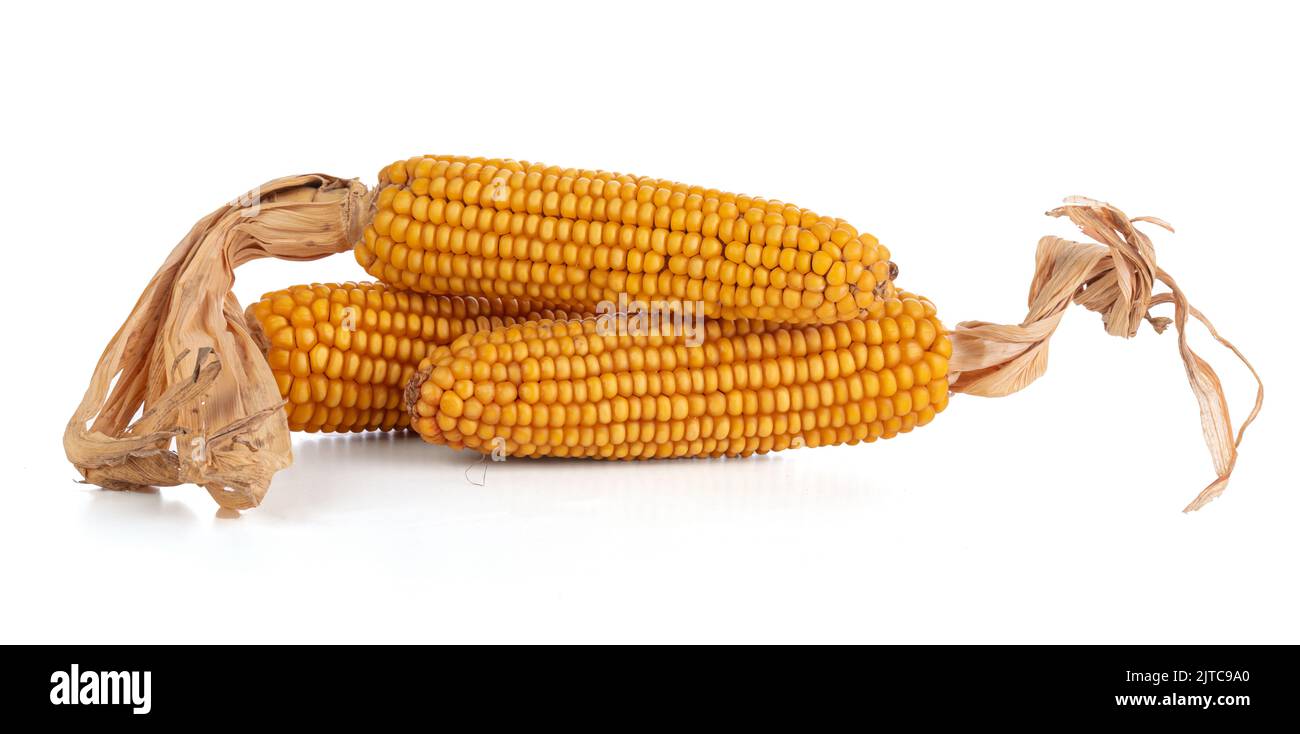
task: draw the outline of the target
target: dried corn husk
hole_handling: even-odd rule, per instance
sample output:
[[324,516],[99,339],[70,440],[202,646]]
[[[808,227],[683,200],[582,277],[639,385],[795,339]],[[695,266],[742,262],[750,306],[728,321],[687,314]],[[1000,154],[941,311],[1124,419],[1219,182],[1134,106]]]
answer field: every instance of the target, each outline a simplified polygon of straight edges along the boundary
[[307,261],[350,249],[359,236],[371,202],[361,183],[318,174],[276,179],[204,217],[176,247],[148,285],[129,317],[104,351],[87,390],[63,435],[66,454],[88,482],[116,490],[195,483],[204,486],[221,506],[238,510],[259,505],[274,473],[291,463],[290,435],[275,380],[247,326],[243,311],[231,292],[234,268],[262,257]]
[[[1191,306],[1173,279],[1157,265],[1152,241],[1134,225],[1144,221],[1174,231],[1166,222],[1150,217],[1129,218],[1115,206],[1082,197],[1069,197],[1063,206],[1047,213],[1052,217],[1066,216],[1098,244],[1075,242],[1051,236],[1040,239],[1034,276],[1030,290],[1028,315],[1020,325],[1002,325],[979,321],[961,322],[953,333],[952,390],[987,397],[1003,396],[1020,391],[1046,371],[1049,340],[1071,302],[1101,314],[1109,334],[1131,339],[1144,319],[1160,334],[1173,322],[1179,334],[1178,345],[1190,385],[1199,404],[1203,433],[1218,476],[1185,508],[1185,512],[1199,509],[1225,491],[1245,429],[1256,418],[1263,401],[1263,384],[1254,368],[1236,347],[1221,336],[1203,314]],[[1216,340],[1233,352],[1248,367],[1258,386],[1254,407],[1234,435],[1226,399],[1216,372],[1188,346],[1185,328],[1189,314],[1204,324]],[[1175,310],[1173,319],[1151,316],[1151,307],[1172,302]],[[1155,282],[1163,283],[1170,292],[1153,294]]]

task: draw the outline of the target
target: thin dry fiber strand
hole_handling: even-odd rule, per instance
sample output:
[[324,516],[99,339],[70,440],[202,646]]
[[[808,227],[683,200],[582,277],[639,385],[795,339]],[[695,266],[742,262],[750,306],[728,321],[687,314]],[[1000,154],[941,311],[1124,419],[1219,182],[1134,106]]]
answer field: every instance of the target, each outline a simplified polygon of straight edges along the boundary
[[360,235],[371,201],[359,182],[313,174],[277,179],[255,190],[256,195],[220,208],[199,222],[171,253],[101,357],[88,388],[64,433],[65,452],[87,482],[118,490],[192,483],[204,486],[221,506],[240,510],[260,504],[274,472],[291,464],[290,434],[274,377],[247,325],[243,310],[230,292],[236,266],[263,257],[307,261],[349,250]]
[[[995,398],[1019,391],[1039,377],[1047,367],[1049,341],[1071,301],[1101,314],[1108,333],[1130,339],[1145,318],[1159,334],[1172,322],[1179,333],[1178,345],[1188,379],[1199,406],[1204,437],[1212,458],[1217,476],[1184,510],[1198,510],[1226,490],[1245,429],[1256,417],[1263,402],[1263,384],[1254,368],[1235,346],[1222,337],[1202,313],[1193,307],[1172,278],[1157,265],[1151,240],[1133,225],[1144,221],[1174,231],[1166,222],[1150,217],[1129,218],[1113,205],[1081,197],[1069,197],[1063,206],[1047,213],[1052,217],[1067,216],[1086,234],[1101,244],[1080,243],[1049,236],[1039,240],[1036,268],[1030,291],[1028,315],[1020,325],[1001,325],[977,321],[960,322],[952,335],[953,351],[950,366],[955,374],[951,390]],[[1189,315],[1203,323],[1217,341],[1232,351],[1248,368],[1258,384],[1254,407],[1234,435],[1226,399],[1216,372],[1188,346],[1185,327]],[[1175,310],[1173,319],[1151,316],[1151,307],[1172,302]],[[1170,288],[1168,293],[1152,294],[1157,281]]]

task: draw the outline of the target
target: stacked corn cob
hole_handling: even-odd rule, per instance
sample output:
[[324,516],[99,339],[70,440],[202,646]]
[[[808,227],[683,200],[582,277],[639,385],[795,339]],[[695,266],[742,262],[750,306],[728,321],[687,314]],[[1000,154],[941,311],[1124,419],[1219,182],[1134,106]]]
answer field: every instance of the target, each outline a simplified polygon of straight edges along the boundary
[[[247,310],[280,388],[291,429],[313,431],[384,430],[411,425],[430,442],[517,455],[622,458],[742,455],[791,448],[885,439],[927,423],[947,405],[950,343],[930,301],[894,289],[895,268],[886,247],[844,222],[784,203],[648,178],[495,159],[425,156],[395,163],[382,169],[374,213],[354,251],[359,264],[386,284],[304,285],[268,294]],[[699,344],[658,323],[641,333],[621,333],[596,312],[620,301],[698,303],[708,318]]]
[[[495,159],[424,156],[385,166],[377,189],[320,173],[276,179],[205,217],[176,245],[100,358],[85,394],[64,431],[65,454],[87,481],[117,490],[191,483],[204,486],[223,507],[242,509],[260,504],[274,473],[292,462],[288,430],[351,431],[412,427],[431,442],[515,455],[611,458],[739,456],[792,447],[873,441],[924,426],[947,405],[949,390],[989,397],[1015,393],[1043,374],[1050,337],[1071,302],[1102,314],[1108,333],[1131,338],[1145,320],[1159,332],[1172,323],[1218,477],[1187,508],[1196,509],[1222,493],[1235,466],[1238,443],[1263,404],[1259,376],[1254,408],[1235,430],[1217,374],[1186,344],[1184,326],[1195,318],[1252,370],[1242,353],[1221,337],[1156,261],[1151,241],[1135,224],[1166,225],[1088,198],[1072,197],[1048,215],[1067,217],[1098,245],[1048,236],[1040,240],[1027,317],[1017,325],[962,321],[949,337],[928,300],[895,289],[896,270],[885,247],[844,222],[784,203],[648,178]],[[381,283],[303,285],[271,293],[242,314],[231,291],[235,266],[262,257],[308,261],[347,250]],[[625,320],[621,307],[648,305],[650,321]],[[1160,304],[1173,304],[1173,319],[1150,315]],[[656,320],[655,307],[667,304],[670,320]]]

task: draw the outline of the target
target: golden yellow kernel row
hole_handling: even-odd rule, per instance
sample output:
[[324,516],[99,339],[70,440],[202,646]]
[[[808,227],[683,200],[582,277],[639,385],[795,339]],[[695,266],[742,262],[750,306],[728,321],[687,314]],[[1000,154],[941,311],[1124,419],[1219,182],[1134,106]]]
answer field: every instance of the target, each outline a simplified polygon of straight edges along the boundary
[[487,452],[500,449],[510,456],[577,456],[609,458],[745,455],[792,447],[859,442],[891,437],[927,423],[947,405],[947,364],[952,347],[929,302],[906,294],[882,301],[875,314],[826,325],[789,326],[760,321],[707,321],[701,343],[693,344],[689,334],[652,332],[640,335],[619,333],[598,318],[531,321],[469,334],[434,350],[422,363],[405,396],[415,429],[428,441]]
[[391,284],[422,292],[525,297],[581,311],[593,311],[600,302],[628,297],[702,301],[707,316],[729,319],[754,318],[791,323],[828,323],[855,317],[875,299],[892,296],[894,270],[888,249],[845,222],[787,204],[656,179],[495,159],[424,156],[396,163],[381,171],[375,214],[355,248],[356,260],[374,276]]
[[406,427],[410,420],[400,398],[418,363],[437,347],[466,334],[536,318],[566,318],[567,312],[546,309],[525,300],[423,295],[404,292],[379,283],[332,283],[296,286],[267,294],[247,309],[247,320],[261,344],[282,395],[291,430],[313,431],[357,431]]

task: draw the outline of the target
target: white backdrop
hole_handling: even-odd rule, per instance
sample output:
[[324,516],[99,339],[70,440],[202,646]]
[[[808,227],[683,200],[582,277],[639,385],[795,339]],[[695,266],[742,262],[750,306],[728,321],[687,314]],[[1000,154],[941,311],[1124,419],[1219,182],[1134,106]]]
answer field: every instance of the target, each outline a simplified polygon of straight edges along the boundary
[[[9,641],[414,641],[418,640],[1300,642],[1296,526],[1294,334],[1298,146],[1296,12],[1268,4],[958,3],[519,3],[496,0],[475,5],[419,3],[15,4],[1,30],[8,316],[4,345],[3,508],[0,514],[0,638]],[[254,185],[281,175],[319,171],[372,181],[382,164],[423,152],[493,155],[648,174],[784,199],[850,220],[891,247],[904,285],[935,300],[945,321],[1022,319],[1037,238],[1077,232],[1041,214],[1066,195],[1083,194],[1173,222],[1179,234],[1153,233],[1161,264],[1262,372],[1270,393],[1226,496],[1195,515],[1179,511],[1213,476],[1172,333],[1109,338],[1095,315],[1076,308],[1053,341],[1050,371],[1026,392],[997,401],[958,395],[934,424],[887,443],[785,453],[749,460],[614,464],[508,461],[466,481],[473,457],[398,436],[297,438],[295,466],[279,474],[263,507],[229,520],[194,486],[130,496],[77,485],[59,439],[99,354],[164,256],[198,218]],[[291,283],[366,277],[348,254],[313,263],[256,262],[240,270],[236,293],[244,303]],[[1238,419],[1248,410],[1252,387],[1243,371],[1198,328],[1192,340],[1223,376]]]

